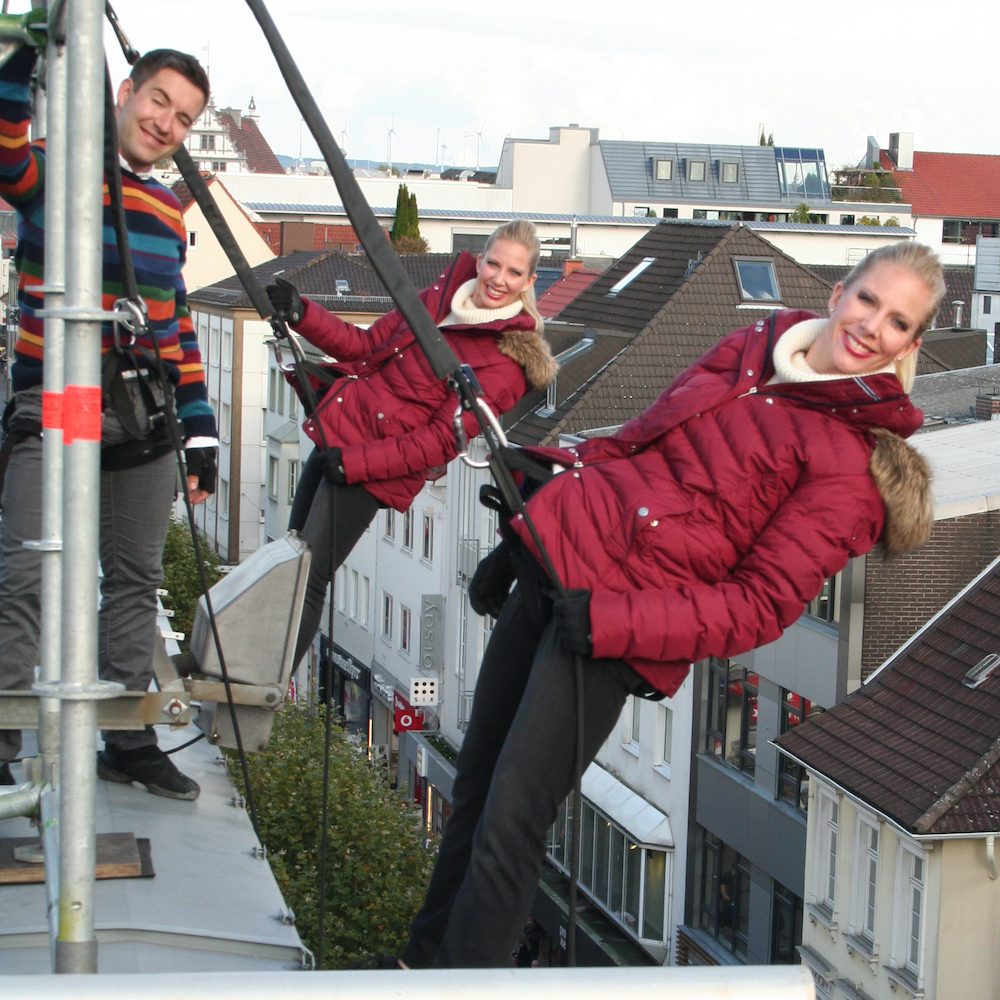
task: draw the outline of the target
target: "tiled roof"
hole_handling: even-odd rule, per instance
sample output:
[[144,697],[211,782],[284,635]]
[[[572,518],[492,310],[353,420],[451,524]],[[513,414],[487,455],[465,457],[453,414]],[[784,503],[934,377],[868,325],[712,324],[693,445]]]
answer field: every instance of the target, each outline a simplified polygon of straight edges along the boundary
[[[298,251],[264,262],[251,270],[262,286],[269,283],[277,273],[295,284],[299,291],[320,303],[330,306],[335,301],[343,301],[343,296],[337,296],[337,280],[346,280],[349,284],[350,310],[380,315],[392,307],[387,291],[365,254],[350,254],[329,251]],[[237,277],[233,276],[189,294],[189,300],[194,303],[225,305],[230,308],[251,308],[251,303]],[[453,254],[428,254],[400,255],[399,260],[416,288],[421,289],[433,283],[453,259]]]
[[538,299],[538,307],[542,316],[546,318],[554,318],[592,284],[600,276],[601,272],[584,269],[580,269],[556,280]]
[[995,562],[860,688],[842,703],[778,738],[775,743],[806,765],[913,834],[941,836],[1000,833],[1000,670],[975,689],[962,685],[965,674],[987,657],[1000,654],[996,623],[1000,615],[1000,559]]
[[255,117],[248,115],[240,115],[238,122],[232,109],[221,109],[217,111],[219,121],[227,130],[234,146],[245,156],[249,170],[254,173],[270,173],[285,174],[284,169],[260,130]]
[[[686,232],[686,225],[663,223],[648,234],[606,275],[601,277],[565,311],[559,319],[575,318],[582,326],[636,334],[622,348],[619,356],[573,397],[570,404],[547,434],[547,441],[564,434],[619,425],[647,407],[671,381],[727,333],[768,314],[766,308],[746,309],[741,298],[732,261],[735,256],[769,257],[773,261],[783,306],[824,311],[830,286],[743,225],[723,224],[715,228],[712,241],[698,245],[697,234]],[[610,301],[602,293],[631,268],[621,263],[655,256],[657,261]],[[685,277],[688,260],[696,260],[698,248],[702,250],[702,261]],[[638,330],[636,318],[647,317]]]
[[1000,219],[1000,156],[994,155],[927,152],[913,152],[913,170],[895,170],[895,165],[887,150],[881,150],[881,165],[887,169],[893,170],[897,185],[902,189],[903,202],[912,204],[912,214],[916,217],[927,216],[966,219]]

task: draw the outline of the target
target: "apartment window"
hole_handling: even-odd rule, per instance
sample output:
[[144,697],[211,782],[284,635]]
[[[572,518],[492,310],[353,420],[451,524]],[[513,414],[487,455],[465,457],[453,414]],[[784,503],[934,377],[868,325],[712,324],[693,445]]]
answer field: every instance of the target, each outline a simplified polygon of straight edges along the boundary
[[385,511],[384,530],[383,535],[386,540],[393,541],[395,538],[395,516],[396,512],[388,507]]
[[298,420],[298,398],[293,388],[289,385],[287,388],[288,394],[288,415],[291,420]]
[[731,161],[723,161],[721,164],[720,175],[720,179],[723,184],[737,184],[739,181],[739,163]]
[[706,174],[706,163],[702,160],[688,160],[687,165],[687,180],[694,182],[704,182]]
[[359,620],[360,596],[361,592],[360,581],[360,575],[358,571],[352,569],[351,574],[351,588],[350,617],[355,621]]
[[407,654],[411,651],[411,628],[412,614],[410,609],[405,606],[401,606],[400,613],[400,627],[399,648],[402,653]]
[[662,218],[678,219],[678,208],[666,208],[666,207],[662,209]]
[[278,494],[279,468],[279,461],[277,457],[272,456],[268,456],[268,468],[267,487],[269,499],[277,500]]
[[978,236],[993,238],[1000,236],[1000,223],[992,221],[961,219],[944,219],[942,225],[942,242],[955,244],[974,245]]
[[627,732],[627,742],[637,748],[640,740],[641,708],[642,698],[633,697]]
[[672,761],[673,717],[673,713],[672,709],[666,706],[661,706],[662,720],[662,737],[660,751],[660,762],[666,765],[670,765]]
[[200,136],[200,146],[201,150],[213,150],[216,148],[215,135],[211,133],[202,133]]
[[838,594],[840,573],[826,580],[820,593],[806,605],[805,614],[810,617],[824,623],[834,625],[838,624],[840,620]]
[[288,478],[287,501],[290,505],[293,502],[298,480],[299,468],[299,462],[296,460],[289,460],[288,465]]
[[403,513],[402,520],[402,548],[408,551],[412,551],[414,538],[414,517],[412,507]]
[[740,293],[744,302],[763,302],[772,303],[780,301],[780,294],[773,262],[767,258],[734,258],[733,261]]
[[801,899],[788,889],[774,881],[772,893],[772,923],[770,964],[800,964],[801,959],[797,947],[801,945],[803,908]]
[[279,382],[280,376],[277,370],[273,367],[268,370],[268,408],[273,412],[277,412],[277,395],[279,388]]
[[383,592],[382,598],[381,622],[380,626],[382,638],[390,642],[393,637],[393,597],[387,593]]
[[337,609],[342,613],[346,611],[347,603],[347,591],[346,570],[343,566],[339,566],[335,574],[334,585],[334,592]]
[[434,524],[433,515],[425,512],[422,516],[422,537],[421,558],[429,562],[433,560],[434,537]]
[[[584,800],[582,805],[580,855],[580,887],[634,939],[666,945],[666,890],[668,861],[666,851],[641,845],[607,815]],[[571,797],[562,804],[549,836],[548,855],[564,870],[568,870],[571,860]]]
[[673,162],[669,159],[658,159],[655,159],[655,179],[658,181],[670,181],[672,178],[672,172]]
[[757,723],[757,693],[758,677],[735,662],[713,658],[709,665],[709,711],[705,750],[720,762],[751,774],[755,771]]
[[991,314],[991,295],[984,295],[982,301],[982,310],[983,314],[987,315]]
[[893,936],[892,963],[894,967],[904,970],[919,982],[921,972],[926,883],[926,859],[900,840],[897,863],[896,890]]
[[223,331],[222,342],[222,366],[224,370],[232,370],[233,346],[233,336],[232,329],[228,327]]
[[222,402],[219,407],[220,425],[220,437],[223,442],[229,442],[231,434],[231,408],[230,404]]
[[221,478],[219,480],[218,503],[219,516],[223,519],[228,519],[229,513],[230,487],[228,480]]
[[358,613],[357,619],[360,625],[367,629],[369,625],[370,578],[362,575],[360,582],[360,589]]
[[197,246],[197,231],[187,231],[187,245],[189,249],[195,249]]
[[840,221],[840,225],[855,225],[855,218],[856,218],[854,214],[841,214]]
[[649,206],[643,206],[637,205],[633,207],[633,217],[647,217],[651,215],[651,212]]
[[[807,812],[809,782],[808,771],[801,765],[780,753],[778,764],[779,769],[778,794],[780,798],[803,812]],[[804,720],[822,712],[822,708],[800,695],[787,689],[782,689],[780,732],[785,733],[800,725]]]
[[863,942],[870,955],[874,948],[877,912],[880,834],[879,825],[859,815],[857,824],[855,854],[857,867],[853,910],[851,923],[853,934]]
[[733,952],[745,957],[748,950],[748,943],[750,871],[749,862],[717,837],[702,829],[701,876],[699,888],[698,916],[700,927]]
[[212,170],[216,172],[225,172],[227,169],[227,165],[226,161],[212,161]]
[[815,902],[828,919],[833,919],[836,911],[837,858],[839,831],[839,803],[835,797],[824,790],[820,790],[817,795],[818,815],[815,831],[818,838],[818,848],[815,855]]

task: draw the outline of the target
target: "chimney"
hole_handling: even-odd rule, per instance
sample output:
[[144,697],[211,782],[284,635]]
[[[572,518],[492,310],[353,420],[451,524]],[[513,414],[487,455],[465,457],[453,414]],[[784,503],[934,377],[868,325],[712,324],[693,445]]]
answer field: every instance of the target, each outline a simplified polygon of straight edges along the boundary
[[576,216],[574,213],[571,221],[570,234],[570,248],[569,253],[571,258],[577,258],[577,246],[578,226]]
[[562,278],[568,277],[571,274],[583,269],[583,261],[577,258],[568,258],[564,260],[562,268]]
[[889,133],[889,150],[897,169],[909,171],[913,170],[913,154],[914,134],[909,132]]
[[980,420],[1000,420],[1000,393],[985,393],[977,395],[975,403],[974,412],[975,419]]
[[953,300],[951,303],[954,309],[954,320],[953,325],[955,329],[962,329],[962,312],[964,304],[964,300]]

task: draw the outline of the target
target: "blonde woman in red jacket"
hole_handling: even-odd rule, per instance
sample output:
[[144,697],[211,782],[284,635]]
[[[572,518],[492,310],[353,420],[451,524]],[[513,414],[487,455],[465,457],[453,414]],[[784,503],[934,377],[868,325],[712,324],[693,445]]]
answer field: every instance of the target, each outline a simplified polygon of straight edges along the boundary
[[[456,766],[452,808],[427,897],[400,960],[406,967],[504,966],[535,891],[547,831],[573,785],[576,724],[575,653],[583,659],[583,760],[590,762],[612,729],[629,694],[673,695],[696,660],[737,655],[776,639],[836,572],[879,542],[894,553],[925,541],[933,518],[926,466],[903,441],[923,420],[908,398],[922,333],[932,320],[945,289],[939,263],[927,247],[900,243],[868,255],[831,293],[827,318],[800,311],[781,312],[730,334],[677,379],[649,408],[610,437],[589,439],[575,448],[536,450],[564,469],[536,491],[526,506],[567,595],[553,598],[522,516],[513,517],[505,541],[480,567],[469,586],[472,607],[499,615],[481,667],[472,714]],[[512,548],[519,582],[511,595],[503,565]]]
[[[334,380],[302,427],[318,447],[304,467],[293,504],[289,527],[300,532],[311,548],[312,562],[295,656],[296,663],[311,643],[321,618],[326,590],[337,567],[342,563],[382,506],[405,512],[427,479],[435,478],[457,452],[453,426],[456,398],[445,382],[434,375],[405,320],[397,310],[386,314],[368,329],[357,328],[300,295],[291,284],[280,280],[266,289],[276,312],[308,341],[333,359]],[[475,370],[486,401],[497,415],[511,409],[530,388],[545,388],[555,376],[556,364],[543,337],[543,322],[536,308],[533,289],[540,246],[533,224],[517,219],[495,230],[479,258],[463,252],[433,286],[421,292],[421,299],[457,357]],[[479,432],[475,418],[469,413],[463,418],[469,438]]]

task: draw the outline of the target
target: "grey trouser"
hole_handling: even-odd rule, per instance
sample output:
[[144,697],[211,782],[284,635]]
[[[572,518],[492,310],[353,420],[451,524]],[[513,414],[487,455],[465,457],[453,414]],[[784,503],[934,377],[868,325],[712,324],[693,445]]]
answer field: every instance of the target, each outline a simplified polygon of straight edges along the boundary
[[[162,553],[175,492],[176,475],[173,455],[168,455],[133,469],[100,473],[100,553],[102,573],[97,658],[100,679],[122,682],[128,690],[147,690],[152,677],[157,603],[155,590],[162,583]],[[30,690],[39,654],[41,559],[39,552],[24,548],[23,541],[40,538],[42,526],[42,440],[31,436],[15,446],[6,472],[0,526],[0,690]],[[141,731],[105,733],[106,742],[123,750],[157,743],[155,732],[150,728]],[[0,762],[14,759],[21,749],[21,733],[16,730],[0,730]]]

